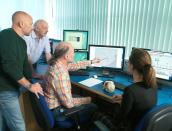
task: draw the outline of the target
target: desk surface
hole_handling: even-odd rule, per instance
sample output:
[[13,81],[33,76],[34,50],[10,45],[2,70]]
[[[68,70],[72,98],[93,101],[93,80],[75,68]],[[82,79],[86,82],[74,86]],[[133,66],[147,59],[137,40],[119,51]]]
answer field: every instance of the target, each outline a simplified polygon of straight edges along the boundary
[[79,83],[77,83],[88,78],[88,76],[71,76],[72,85],[75,86],[76,86],[83,89],[96,94],[100,96],[102,98],[108,101],[109,102],[113,103],[112,98],[113,95],[116,94],[121,94],[124,93],[120,90],[117,90],[117,88],[114,92],[110,93],[109,93],[102,88],[103,86],[103,82],[94,86],[90,87],[88,87]]
[[[108,93],[102,89],[102,83],[98,85],[91,87],[87,87],[82,85],[77,82],[79,82],[86,79],[90,77],[90,76],[71,76],[71,80],[74,85],[82,87],[82,88],[90,91],[97,94],[102,96],[110,100],[112,95],[115,94],[120,94],[124,93],[120,90],[116,89],[115,92],[111,93]],[[158,105],[160,104],[167,103],[171,103],[172,105],[172,86],[161,85],[160,87],[159,85],[158,94]],[[128,85],[132,84],[132,78],[127,76],[128,75],[116,74],[113,78],[99,77],[97,78],[103,81],[108,80],[112,80],[120,83],[124,85],[124,86],[128,86]],[[38,73],[43,74],[44,74],[47,69],[47,65],[43,64],[45,65],[39,65],[38,68]],[[89,75],[93,75],[96,73],[92,73]]]
[[[74,85],[79,86],[82,88],[97,94],[111,102],[113,101],[111,100],[113,95],[116,94],[121,94],[124,92],[118,89],[114,89],[116,90],[112,93],[110,93],[106,92],[103,88],[102,89],[103,83],[98,84],[92,87],[87,87],[77,82],[79,82],[83,80],[87,79],[91,76],[71,76],[71,80]],[[172,104],[172,88],[171,86],[161,85],[160,87],[159,85],[158,94],[158,100],[157,104],[170,103]],[[131,78],[126,75],[118,74],[120,75],[116,75],[112,78],[100,77],[97,78],[103,81],[110,80],[108,79],[115,81],[124,85],[124,86],[128,86],[128,85],[132,84],[132,82]]]

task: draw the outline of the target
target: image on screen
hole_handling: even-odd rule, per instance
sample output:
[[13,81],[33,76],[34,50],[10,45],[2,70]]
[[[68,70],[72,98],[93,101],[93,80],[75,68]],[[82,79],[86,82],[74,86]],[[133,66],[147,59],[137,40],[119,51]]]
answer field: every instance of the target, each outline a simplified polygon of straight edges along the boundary
[[172,80],[172,53],[167,52],[155,51],[148,51],[149,55],[150,54],[152,61],[152,65],[154,68],[156,72],[156,77],[159,78],[167,80]]
[[101,67],[108,68],[123,69],[124,60],[125,52],[125,47],[121,46],[107,46],[93,45],[89,45],[89,59],[91,60],[95,58],[99,58],[101,61],[101,62],[97,64],[93,64],[94,67]]
[[88,31],[74,30],[63,30],[63,41],[65,41],[71,43],[75,50],[87,50],[88,42]]
[[87,60],[88,57],[86,56],[88,56],[87,53],[88,52],[75,52],[74,55],[74,62],[82,61]]

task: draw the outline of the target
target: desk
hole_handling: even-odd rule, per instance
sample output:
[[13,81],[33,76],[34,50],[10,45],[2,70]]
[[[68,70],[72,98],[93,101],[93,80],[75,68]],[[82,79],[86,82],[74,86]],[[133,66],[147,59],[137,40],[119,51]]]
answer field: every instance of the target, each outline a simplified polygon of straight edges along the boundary
[[[110,97],[114,94],[122,94],[123,92],[117,89],[116,89],[114,93],[108,93],[101,89],[102,85],[97,85],[91,88],[89,87],[84,86],[78,83],[79,82],[88,78],[90,77],[88,76],[71,76],[72,85],[75,86],[79,87],[81,89],[89,91],[98,95],[102,98],[108,100],[106,101],[112,102],[112,97]],[[164,84],[160,85],[159,84],[158,95],[158,100],[157,104],[170,103],[172,104],[172,86],[168,86]],[[99,77],[97,78],[103,81],[108,80],[112,80],[118,82],[122,84],[124,84],[124,86],[128,86],[128,85],[132,84],[132,78],[125,74],[121,73],[115,73],[115,76],[113,78]],[[47,69],[47,65],[45,64],[41,64],[43,65],[39,65],[37,71],[38,73],[43,74],[45,73]],[[96,74],[96,72],[91,70],[90,75],[91,76],[95,74]]]
[[[88,91],[100,97],[100,98],[105,100],[109,103],[113,103],[112,99],[112,95],[117,94],[122,94],[123,92],[123,91],[116,89],[115,92],[111,93],[108,93],[102,89],[102,83],[97,85],[93,87],[87,87],[78,83],[79,82],[86,79],[90,77],[91,76],[71,76],[72,85],[76,87],[79,87],[79,89]],[[22,110],[23,113],[25,118],[27,131],[33,130],[34,131],[42,131],[42,129],[40,129],[36,123],[36,121],[33,114],[33,111],[32,111],[29,99],[27,92],[24,94],[23,94],[20,100],[21,100]],[[168,86],[163,84],[164,85],[158,86],[161,88],[159,89],[158,90],[158,103],[156,104],[171,103],[172,105],[172,86]],[[127,86],[131,84],[132,84],[132,78],[124,74],[117,73],[113,78],[99,77],[97,78],[103,81],[107,80],[111,80],[116,81]],[[45,64],[41,65],[39,65],[38,68],[37,72],[41,74],[43,74],[45,73],[47,69],[47,65]],[[90,75],[96,74],[97,73],[92,72],[94,73]]]
[[[71,76],[72,86],[75,86],[80,88],[84,90],[91,91],[89,92],[94,93],[100,96],[100,98],[101,98],[109,102],[113,103],[112,100],[112,96],[115,94],[122,94],[123,92],[123,91],[116,89],[115,92],[111,93],[108,93],[102,89],[103,84],[102,83],[92,87],[88,87],[83,85],[79,83],[77,83],[88,78],[90,77],[88,76]],[[172,86],[168,86],[163,84],[164,85],[158,85],[158,98],[157,105],[159,105],[165,103],[171,103],[172,105]],[[123,84],[125,85],[123,86],[127,86],[131,84],[132,84],[132,82],[131,77],[130,77],[125,74],[119,73],[119,74],[117,73],[113,78],[99,77],[97,78],[104,81],[106,80],[110,80],[109,79],[120,83]]]
[[[114,103],[114,101],[112,101],[112,96],[115,94],[121,94],[124,92],[122,91],[118,89],[117,88],[119,87],[116,87],[115,91],[113,93],[109,93],[102,88],[103,87],[103,83],[98,84],[92,87],[88,87],[77,82],[79,82],[83,80],[87,79],[94,74],[96,73],[94,72],[90,72],[90,76],[72,76],[70,77],[72,82],[72,86],[74,87],[78,87],[84,90],[86,90],[92,93],[99,95],[99,97],[109,102]],[[119,72],[118,73],[117,72],[115,76],[114,74],[114,77],[100,77],[96,78],[99,79],[103,81],[110,80],[117,82],[124,85],[125,86],[127,86],[133,83],[132,80],[132,78],[128,76],[128,77],[125,75]]]
[[171,103],[172,105],[172,87],[171,86],[161,85],[160,87],[159,85],[158,94],[158,100],[157,104],[159,105],[165,103]]
[[122,94],[122,91],[121,91],[117,89],[112,93],[109,93],[105,91],[102,87],[103,87],[103,83],[101,83],[92,87],[88,87],[79,83],[77,83],[88,78],[90,77],[86,76],[71,76],[72,86],[73,87],[77,87],[83,90],[86,90],[90,92],[100,96],[100,98],[101,98],[109,102],[114,103],[112,100],[112,96],[115,94]]

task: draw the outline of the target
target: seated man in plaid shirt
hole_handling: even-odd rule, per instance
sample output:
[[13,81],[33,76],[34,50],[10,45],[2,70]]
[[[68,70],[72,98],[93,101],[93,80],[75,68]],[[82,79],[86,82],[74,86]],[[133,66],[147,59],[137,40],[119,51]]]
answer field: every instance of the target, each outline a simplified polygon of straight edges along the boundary
[[97,59],[75,63],[73,63],[74,49],[70,43],[62,42],[61,41],[56,48],[53,56],[49,62],[49,68],[45,76],[43,83],[44,92],[46,100],[48,104],[49,109],[51,109],[57,121],[58,121],[59,113],[60,113],[60,109],[63,108],[63,110],[67,110],[73,107],[78,107],[83,106],[84,110],[83,109],[79,115],[80,116],[82,116],[82,114],[86,114],[90,113],[91,114],[95,111],[96,107],[96,105],[92,103],[91,102],[91,97],[72,97],[71,86],[71,84],[68,70],[75,70],[80,69],[95,63],[99,63],[100,61],[101,60]]

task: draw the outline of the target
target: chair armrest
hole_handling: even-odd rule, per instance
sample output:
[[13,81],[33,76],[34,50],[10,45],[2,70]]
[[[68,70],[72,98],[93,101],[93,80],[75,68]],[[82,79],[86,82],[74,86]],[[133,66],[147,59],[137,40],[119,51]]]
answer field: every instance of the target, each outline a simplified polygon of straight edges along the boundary
[[94,124],[100,131],[110,131],[110,129],[105,125],[101,122],[99,121],[95,121]]
[[71,116],[76,113],[78,113],[84,109],[82,106],[77,106],[79,107],[74,107],[69,109],[65,111],[64,110],[64,115],[67,117]]

